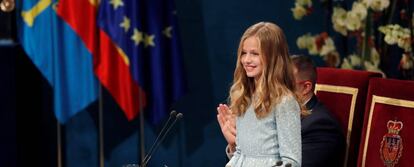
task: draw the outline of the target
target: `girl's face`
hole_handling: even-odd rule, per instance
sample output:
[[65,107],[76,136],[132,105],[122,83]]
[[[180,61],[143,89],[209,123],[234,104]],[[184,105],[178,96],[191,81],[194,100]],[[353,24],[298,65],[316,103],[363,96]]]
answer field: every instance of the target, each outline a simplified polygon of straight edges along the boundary
[[262,54],[259,46],[259,41],[255,36],[247,38],[242,45],[241,62],[245,70],[248,77],[253,77],[257,80],[259,78],[262,72],[263,67],[261,58]]

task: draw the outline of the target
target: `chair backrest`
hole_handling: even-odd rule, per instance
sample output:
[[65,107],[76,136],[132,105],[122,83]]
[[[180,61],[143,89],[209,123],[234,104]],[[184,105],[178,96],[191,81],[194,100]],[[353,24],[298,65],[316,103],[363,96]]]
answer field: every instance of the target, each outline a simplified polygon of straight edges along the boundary
[[357,162],[361,132],[361,130],[365,108],[366,96],[369,79],[373,77],[381,77],[381,74],[364,71],[350,70],[318,67],[317,70],[318,75],[317,79],[317,83],[315,87],[315,92],[320,101],[329,109],[338,120],[343,130],[344,135],[346,138],[346,150],[344,160],[344,166],[356,166]]
[[358,165],[359,167],[372,166],[386,166],[390,167],[399,166],[404,167],[413,166],[414,148],[414,81],[408,81],[389,79],[376,78],[370,80],[366,105],[366,110],[359,154]]

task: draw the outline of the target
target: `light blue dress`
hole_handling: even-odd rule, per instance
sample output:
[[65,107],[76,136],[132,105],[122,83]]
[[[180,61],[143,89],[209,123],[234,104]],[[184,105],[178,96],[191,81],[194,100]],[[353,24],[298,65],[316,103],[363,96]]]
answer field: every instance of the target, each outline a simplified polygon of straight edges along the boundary
[[245,114],[237,118],[236,126],[237,130],[236,141],[236,151],[231,159],[226,165],[226,167],[270,167],[275,165],[279,161],[283,162],[283,166],[289,163],[294,167],[300,167],[301,163],[301,135],[300,112],[300,108],[294,97],[290,96],[285,96],[277,106],[273,108],[267,117],[259,119],[256,116],[253,107],[249,106]]

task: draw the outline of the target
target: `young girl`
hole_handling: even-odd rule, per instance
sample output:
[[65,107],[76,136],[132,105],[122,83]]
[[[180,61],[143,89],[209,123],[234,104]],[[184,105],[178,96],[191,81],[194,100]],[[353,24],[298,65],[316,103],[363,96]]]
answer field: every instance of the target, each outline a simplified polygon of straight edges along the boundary
[[289,164],[294,167],[301,165],[301,147],[300,108],[296,100],[294,93],[294,79],[292,70],[293,65],[289,57],[287,42],[282,30],[275,24],[267,22],[260,22],[248,28],[243,35],[239,45],[236,69],[234,73],[234,80],[230,92],[230,105],[231,111],[227,105],[220,104],[218,108],[219,112],[232,112],[237,116],[236,127],[236,150],[233,156],[225,167],[269,167],[278,165],[285,166]]

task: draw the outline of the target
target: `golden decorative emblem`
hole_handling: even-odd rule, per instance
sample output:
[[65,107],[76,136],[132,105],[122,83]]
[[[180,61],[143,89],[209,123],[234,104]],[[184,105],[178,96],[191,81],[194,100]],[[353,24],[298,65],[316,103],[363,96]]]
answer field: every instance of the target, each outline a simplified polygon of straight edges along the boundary
[[402,139],[399,133],[403,127],[403,122],[394,120],[396,121],[389,120],[387,124],[388,131],[389,132],[384,135],[381,143],[380,152],[381,158],[385,166],[389,167],[393,167],[397,164],[399,159],[402,155],[403,145]]

